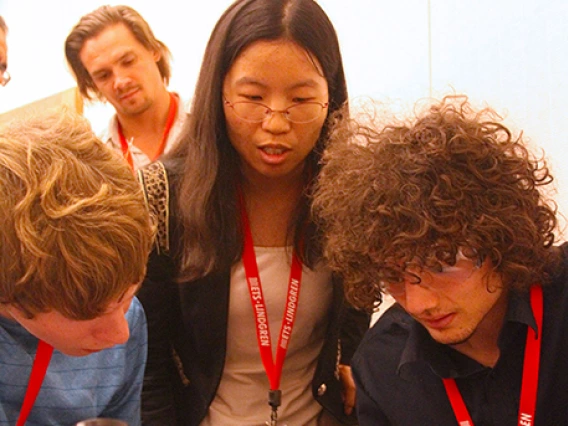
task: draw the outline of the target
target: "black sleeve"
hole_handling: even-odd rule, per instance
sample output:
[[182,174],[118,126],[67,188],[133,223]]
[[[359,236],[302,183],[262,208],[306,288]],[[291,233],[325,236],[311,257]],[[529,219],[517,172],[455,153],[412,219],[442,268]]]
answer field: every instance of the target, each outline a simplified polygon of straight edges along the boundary
[[172,353],[173,334],[175,329],[174,324],[179,324],[179,309],[177,285],[172,278],[173,265],[171,259],[167,256],[161,256],[153,252],[150,256],[148,263],[147,273],[138,295],[146,313],[148,325],[148,355],[142,393],[142,424],[146,426],[176,426],[176,419],[174,401],[174,383],[178,379]]
[[364,312],[356,309],[345,301],[345,305],[343,319],[340,332],[341,352],[341,364],[350,365],[351,360],[365,333],[369,328],[371,316]]
[[363,381],[358,375],[358,369],[354,369],[353,374],[357,390],[357,397],[356,412],[359,423],[359,426],[389,426],[390,423],[386,416],[369,395],[363,385]]

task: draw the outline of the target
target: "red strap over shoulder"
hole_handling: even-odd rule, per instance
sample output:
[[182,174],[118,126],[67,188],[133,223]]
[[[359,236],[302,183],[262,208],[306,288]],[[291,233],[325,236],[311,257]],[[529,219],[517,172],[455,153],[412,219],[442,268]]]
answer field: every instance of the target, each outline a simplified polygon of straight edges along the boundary
[[19,417],[15,426],[22,426],[24,425],[37,397],[47,370],[53,351],[53,347],[40,339],[31,372],[25,397],[22,406]]

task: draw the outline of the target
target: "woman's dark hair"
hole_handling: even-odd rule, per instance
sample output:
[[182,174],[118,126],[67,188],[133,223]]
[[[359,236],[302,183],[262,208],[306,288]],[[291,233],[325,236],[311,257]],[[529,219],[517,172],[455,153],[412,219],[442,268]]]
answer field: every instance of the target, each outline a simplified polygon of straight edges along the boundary
[[334,27],[321,7],[314,0],[237,0],[226,10],[217,23],[207,45],[193,100],[191,115],[181,140],[171,157],[174,180],[177,175],[178,206],[183,236],[182,245],[179,249],[181,279],[191,279],[228,267],[240,258],[242,250],[242,240],[236,195],[235,178],[240,176],[238,155],[228,138],[222,101],[222,88],[225,77],[234,61],[246,47],[259,40],[290,40],[302,47],[318,62],[328,85],[329,97],[328,117],[313,151],[307,159],[307,168],[311,174],[304,194],[298,206],[294,223],[294,243],[297,250],[301,235],[304,241],[303,261],[311,266],[320,253],[315,227],[310,218],[309,197],[313,180],[319,172],[319,163],[326,139],[331,115],[347,102],[347,90],[338,39]]

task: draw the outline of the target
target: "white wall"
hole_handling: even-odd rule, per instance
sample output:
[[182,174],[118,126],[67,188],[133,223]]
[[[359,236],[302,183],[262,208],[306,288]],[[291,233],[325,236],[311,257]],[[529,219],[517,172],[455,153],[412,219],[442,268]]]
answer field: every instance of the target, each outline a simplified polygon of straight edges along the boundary
[[[516,130],[521,130],[537,146],[545,149],[557,179],[558,199],[562,212],[568,212],[568,170],[563,164],[568,126],[568,86],[564,80],[568,74],[568,2],[564,0],[397,0],[318,0],[335,24],[341,42],[350,94],[354,98],[369,96],[384,102],[394,110],[410,110],[416,100],[432,95],[438,98],[449,92],[465,92],[477,106],[490,105],[506,117],[506,122]],[[107,2],[99,0],[0,0],[0,11],[9,25],[9,69],[12,75],[12,82],[0,90],[0,113],[73,86],[74,81],[65,64],[63,45],[65,37],[81,15]],[[171,87],[187,99],[191,97],[206,41],[216,20],[231,0],[209,0],[201,2],[180,2],[176,0],[131,0],[125,2],[135,8],[148,20],[156,35],[170,47],[174,57]],[[91,107],[85,111],[97,130],[106,124],[109,108]]]

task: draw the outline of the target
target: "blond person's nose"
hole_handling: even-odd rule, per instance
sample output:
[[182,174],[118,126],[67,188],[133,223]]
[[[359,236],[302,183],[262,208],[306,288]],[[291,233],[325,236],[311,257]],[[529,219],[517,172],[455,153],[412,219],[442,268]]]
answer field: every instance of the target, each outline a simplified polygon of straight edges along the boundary
[[110,315],[105,316],[98,329],[96,338],[108,345],[114,345],[123,344],[127,342],[130,336],[129,326],[123,311],[120,310]]

